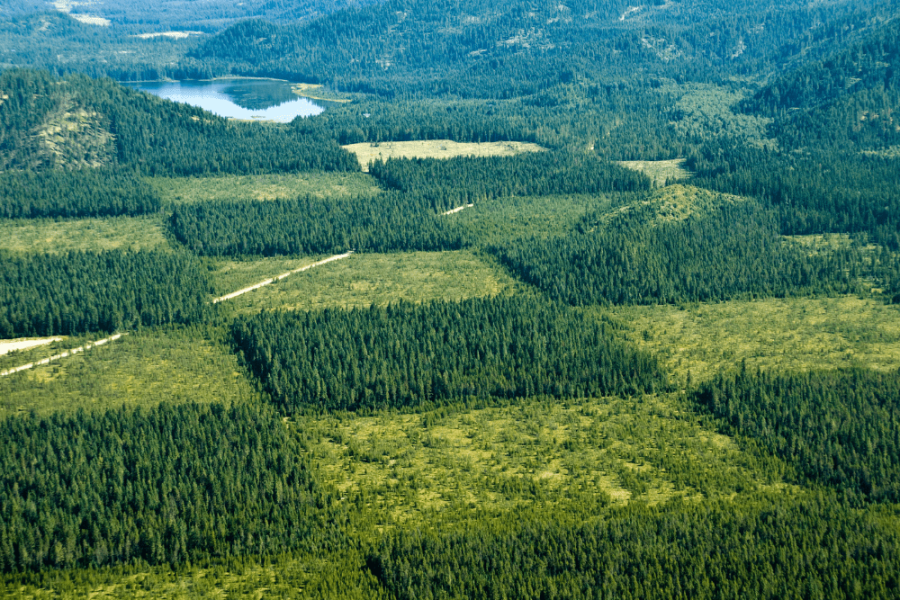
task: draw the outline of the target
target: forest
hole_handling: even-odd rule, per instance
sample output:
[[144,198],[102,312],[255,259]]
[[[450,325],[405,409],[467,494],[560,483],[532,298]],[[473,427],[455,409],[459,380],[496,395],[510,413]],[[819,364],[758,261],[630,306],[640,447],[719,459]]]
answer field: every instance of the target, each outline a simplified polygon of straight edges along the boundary
[[109,251],[96,253],[72,252],[60,255],[4,256],[0,264],[0,333],[4,338],[104,331],[111,332],[125,328],[190,322],[207,318],[209,311],[207,304],[210,287],[208,274],[196,258],[183,254],[163,252],[132,252]]
[[[220,5],[183,0],[48,5],[0,0],[0,488],[0,597],[39,599],[97,597],[399,599],[446,598],[900,598],[900,144],[899,9],[891,0],[680,2],[465,0],[274,1]],[[231,119],[126,87],[122,82],[261,77],[282,102],[302,97],[320,102],[322,113],[285,122]]]
[[331,410],[373,409],[540,396],[566,398],[647,392],[666,388],[666,380],[651,358],[621,346],[603,326],[546,303],[534,300],[504,299],[427,304],[419,306],[402,304],[369,310],[262,314],[247,320],[237,319],[233,326],[234,343],[259,379],[265,383],[274,401],[287,413],[306,406]]

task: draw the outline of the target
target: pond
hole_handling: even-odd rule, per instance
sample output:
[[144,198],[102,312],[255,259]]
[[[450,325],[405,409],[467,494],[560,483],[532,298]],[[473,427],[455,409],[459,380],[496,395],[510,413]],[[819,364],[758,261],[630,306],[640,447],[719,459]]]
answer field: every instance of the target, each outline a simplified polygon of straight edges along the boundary
[[215,80],[168,82],[140,82],[123,84],[136,89],[153,94],[159,97],[196,106],[226,118],[267,121],[288,122],[299,116],[314,116],[324,111],[324,107],[306,98],[300,97],[293,93],[290,83],[285,81],[261,79],[223,79]]

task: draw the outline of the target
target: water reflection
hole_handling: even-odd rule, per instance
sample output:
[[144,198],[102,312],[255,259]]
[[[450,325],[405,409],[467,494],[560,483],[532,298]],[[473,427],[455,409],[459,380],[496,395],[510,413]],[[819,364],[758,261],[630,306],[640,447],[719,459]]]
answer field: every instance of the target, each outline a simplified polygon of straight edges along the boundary
[[325,108],[308,99],[297,97],[291,90],[290,83],[273,80],[245,79],[229,79],[227,80],[135,83],[126,85],[155,95],[163,98],[196,106],[223,117],[240,119],[288,122],[299,116],[313,116],[321,113]]

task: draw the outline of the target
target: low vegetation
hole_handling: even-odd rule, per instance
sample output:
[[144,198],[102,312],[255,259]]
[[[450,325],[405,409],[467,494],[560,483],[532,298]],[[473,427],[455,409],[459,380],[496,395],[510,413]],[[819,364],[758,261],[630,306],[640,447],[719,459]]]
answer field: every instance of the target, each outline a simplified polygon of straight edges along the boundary
[[626,337],[658,357],[669,372],[683,381],[689,376],[695,381],[704,380],[744,362],[748,369],[781,370],[801,370],[858,366],[881,370],[900,369],[900,306],[885,305],[883,301],[852,296],[841,296],[832,298],[791,298],[673,306],[622,307],[598,312],[621,322]]
[[164,215],[154,215],[143,217],[121,217],[66,220],[33,219],[0,221],[0,249],[19,254],[52,253],[62,253],[76,251],[118,250],[137,251],[166,251],[172,249],[167,237]]
[[545,149],[535,143],[510,141],[470,143],[445,140],[367,142],[345,145],[345,149],[355,154],[363,171],[367,173],[370,163],[377,160],[384,161],[391,158],[424,158],[445,159],[464,156],[510,156],[525,152],[539,152]]
[[282,174],[206,177],[185,177],[179,178],[157,177],[147,179],[159,193],[162,203],[170,206],[180,204],[222,201],[291,199],[309,196],[333,199],[369,196],[380,193],[380,189],[376,181],[368,175],[356,173],[305,172],[296,174]]
[[562,507],[576,501],[595,508],[637,500],[654,504],[678,497],[689,499],[729,497],[741,491],[781,489],[785,466],[776,460],[758,457],[741,450],[733,439],[719,434],[672,395],[657,395],[623,399],[613,397],[566,402],[530,400],[484,409],[449,407],[419,414],[382,413],[366,416],[349,414],[297,418],[297,425],[307,438],[324,479],[332,482],[348,502],[379,515],[379,526],[389,528],[439,521],[461,521],[496,512],[513,514],[542,506]]
[[[401,302],[458,301],[475,297],[484,297],[517,292],[522,286],[489,259],[480,257],[469,251],[423,252],[380,254],[355,254],[348,258],[296,275],[229,301],[223,308],[242,314],[250,314],[271,309],[318,310],[329,308],[357,308]],[[217,269],[212,275],[216,290],[225,294],[313,261],[312,257],[297,260],[265,259],[239,262],[217,261]]]
[[[227,406],[256,399],[256,394],[235,356],[222,343],[222,332],[201,327],[149,329],[131,333],[113,342],[47,365],[0,378],[0,418],[31,413],[49,415],[55,412],[75,413],[79,410],[97,412],[124,407],[151,407],[163,402],[174,403],[195,402],[218,403]],[[0,357],[0,370],[39,360],[96,339],[97,336],[68,337],[62,342]]]

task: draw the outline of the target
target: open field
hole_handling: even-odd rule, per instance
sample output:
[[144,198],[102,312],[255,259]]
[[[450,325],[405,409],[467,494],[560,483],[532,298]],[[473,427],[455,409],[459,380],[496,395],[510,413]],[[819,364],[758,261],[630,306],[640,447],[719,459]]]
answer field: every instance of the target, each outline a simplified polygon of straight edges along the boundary
[[658,186],[665,186],[667,178],[669,181],[690,179],[691,173],[684,168],[685,159],[672,159],[674,160],[652,161],[617,161],[618,164],[626,168],[646,174]]
[[8,340],[0,340],[0,357],[11,352],[19,352],[55,342],[60,342],[64,339],[60,337],[47,337],[43,338],[23,338]]
[[307,172],[308,173],[235,176],[168,178],[160,177],[148,178],[149,182],[156,187],[162,197],[163,203],[168,205],[205,202],[220,200],[254,200],[291,199],[308,195],[323,198],[344,198],[354,196],[373,196],[381,191],[373,177],[360,173],[329,173]]
[[[346,259],[325,265],[307,272],[296,274],[284,280],[231,300],[224,305],[239,313],[251,313],[272,309],[313,310],[327,308],[348,308],[381,305],[399,301],[420,302],[434,300],[461,300],[474,297],[491,296],[514,290],[520,285],[498,267],[468,251],[451,252],[419,252],[388,254],[355,254]],[[241,267],[250,269],[253,261],[247,261]]]
[[701,425],[697,416],[681,411],[677,399],[666,395],[633,399],[605,398],[563,403],[532,401],[504,407],[480,409],[444,409],[422,414],[381,413],[371,416],[299,417],[297,423],[319,465],[322,479],[336,485],[347,502],[380,516],[380,527],[393,527],[408,520],[424,527],[434,517],[446,522],[469,518],[481,511],[529,510],[532,506],[561,505],[570,499],[596,506],[638,500],[655,503],[677,496],[698,499],[781,485],[780,462],[746,455],[733,440]]
[[246,260],[214,259],[210,260],[211,271],[211,279],[215,296],[222,296],[253,285],[265,280],[313,263],[325,257],[316,255],[292,258],[278,257],[269,257]]
[[572,196],[549,196],[505,197],[482,201],[456,215],[446,217],[459,220],[474,234],[479,243],[487,244],[534,236],[542,238],[568,234],[584,216],[592,211],[604,209],[610,205],[610,199],[603,196],[570,195]]
[[228,301],[261,288],[281,281],[288,277],[308,270],[314,268],[326,265],[337,260],[342,260],[350,257],[352,251],[337,255],[333,255],[318,261],[301,266],[260,282],[213,299],[212,302],[217,303]]
[[654,352],[666,367],[680,379],[690,375],[694,381],[710,378],[720,372],[736,369],[744,359],[748,368],[781,370],[861,366],[877,369],[900,369],[900,307],[887,305],[872,299],[845,296],[836,298],[799,298],[702,304],[684,307],[666,306],[625,307],[602,311],[627,326],[626,336],[643,348]]
[[449,140],[428,140],[424,141],[368,142],[342,146],[356,155],[364,172],[368,170],[369,163],[378,159],[385,160],[389,158],[433,158],[444,159],[462,156],[509,156],[525,152],[535,152],[545,150],[541,146],[532,143],[520,142],[510,142],[460,143]]
[[164,218],[161,214],[141,217],[120,217],[67,220],[34,219],[0,221],[0,249],[18,253],[49,253],[75,251],[125,250],[162,250],[172,248],[164,233],[165,229]]
[[[0,379],[0,418],[32,409],[41,415],[56,411],[103,410],[124,406],[146,406],[164,402],[218,402],[226,404],[254,397],[254,393],[234,355],[219,342],[221,332],[198,327],[134,332],[114,342],[68,358]],[[3,369],[12,358],[16,365],[40,359],[59,351],[51,345],[4,357]],[[63,347],[75,347],[94,338],[67,338]]]

